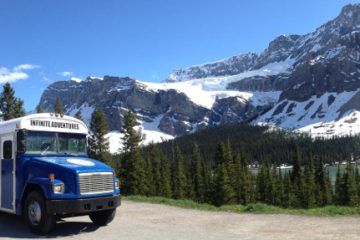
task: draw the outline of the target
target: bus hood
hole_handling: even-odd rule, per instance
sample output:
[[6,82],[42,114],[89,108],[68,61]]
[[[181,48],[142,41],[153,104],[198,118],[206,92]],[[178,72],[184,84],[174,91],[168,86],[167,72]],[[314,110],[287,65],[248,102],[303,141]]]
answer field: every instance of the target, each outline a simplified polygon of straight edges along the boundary
[[58,166],[70,169],[76,172],[90,172],[109,171],[113,172],[113,169],[107,165],[99,161],[89,158],[85,157],[69,156],[59,156],[55,157],[45,156],[43,157],[34,157],[33,159],[51,164],[58,165]]

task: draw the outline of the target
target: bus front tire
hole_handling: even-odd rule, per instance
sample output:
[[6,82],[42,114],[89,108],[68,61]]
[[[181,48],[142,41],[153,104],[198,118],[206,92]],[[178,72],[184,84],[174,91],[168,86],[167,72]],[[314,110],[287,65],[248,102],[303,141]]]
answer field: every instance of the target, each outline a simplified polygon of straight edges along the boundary
[[43,235],[48,233],[54,228],[56,221],[55,215],[46,213],[46,206],[45,201],[43,196],[40,192],[36,191],[31,191],[27,196],[25,202],[24,215],[26,223],[29,228],[33,233]]
[[112,210],[107,210],[96,212],[89,214],[89,216],[92,221],[95,225],[101,226],[105,226],[111,222],[114,218],[116,213],[116,209],[110,209]]

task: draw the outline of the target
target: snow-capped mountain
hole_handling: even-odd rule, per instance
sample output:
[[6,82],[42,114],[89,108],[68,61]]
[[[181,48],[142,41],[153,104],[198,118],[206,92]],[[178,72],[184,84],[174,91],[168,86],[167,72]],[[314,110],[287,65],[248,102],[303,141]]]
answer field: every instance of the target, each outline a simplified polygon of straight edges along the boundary
[[[340,134],[354,134],[360,132],[360,122],[357,118],[360,108],[360,4],[346,5],[338,17],[319,27],[313,32],[303,35],[295,35],[281,36],[273,40],[261,54],[248,53],[211,63],[208,63],[174,71],[162,83],[152,83],[129,78],[113,77],[90,77],[82,81],[62,81],[51,84],[44,92],[40,102],[44,110],[52,111],[55,99],[60,96],[68,114],[72,115],[80,111],[85,121],[89,122],[91,114],[96,107],[105,110],[112,132],[121,130],[121,120],[128,109],[135,111],[139,124],[139,129],[146,137],[144,142],[159,141],[190,133],[208,126],[246,121],[256,124],[268,124],[287,129],[311,132],[314,136],[329,136]],[[111,137],[115,139],[116,132]]]

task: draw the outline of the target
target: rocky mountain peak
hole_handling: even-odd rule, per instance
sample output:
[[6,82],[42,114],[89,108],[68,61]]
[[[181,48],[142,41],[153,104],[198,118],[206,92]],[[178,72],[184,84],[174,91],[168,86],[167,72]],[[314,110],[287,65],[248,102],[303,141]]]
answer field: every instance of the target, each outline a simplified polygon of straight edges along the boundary
[[296,40],[299,39],[300,35],[281,35],[270,42],[268,47],[266,51],[272,52],[279,51],[289,50],[290,48],[294,46]]
[[256,53],[246,53],[227,58],[219,61],[198,65],[192,66],[187,68],[175,70],[169,76],[164,82],[177,82],[203,78],[215,76],[224,76],[235,75],[248,70],[253,67],[258,57]]
[[343,7],[340,14],[338,18],[343,19],[347,19],[351,21],[352,20],[359,20],[360,6],[360,4],[350,4]]

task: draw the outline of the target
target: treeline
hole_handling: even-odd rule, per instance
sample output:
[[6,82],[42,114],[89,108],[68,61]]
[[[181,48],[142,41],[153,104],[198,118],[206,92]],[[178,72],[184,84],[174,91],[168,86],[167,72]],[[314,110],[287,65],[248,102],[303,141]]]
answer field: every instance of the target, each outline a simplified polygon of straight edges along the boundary
[[191,156],[192,147],[190,143],[197,142],[204,158],[209,160],[213,159],[216,153],[217,146],[223,141],[229,140],[232,148],[235,149],[243,148],[245,153],[252,158],[250,163],[261,162],[262,158],[267,158],[271,164],[282,164],[284,163],[291,164],[296,155],[296,147],[301,148],[304,159],[308,159],[311,157],[320,158],[324,163],[333,164],[339,161],[347,161],[353,158],[360,159],[360,136],[350,136],[327,138],[322,138],[313,139],[310,135],[283,131],[270,131],[268,127],[264,126],[254,126],[244,123],[240,123],[235,125],[227,125],[215,127],[211,127],[186,136],[179,137],[172,141],[163,142],[158,145],[159,147],[167,157],[172,157],[173,148],[176,144],[181,148],[185,157]]
[[122,192],[127,195],[160,196],[177,199],[190,199],[195,201],[217,205],[232,204],[246,204],[258,202],[289,208],[310,208],[324,206],[331,204],[350,206],[360,205],[360,179],[358,170],[349,162],[346,169],[342,174],[339,168],[338,176],[335,186],[332,185],[328,170],[324,167],[324,160],[315,155],[308,158],[300,146],[294,145],[295,153],[292,158],[293,170],[285,173],[280,171],[276,164],[272,164],[267,155],[262,156],[260,160],[260,167],[257,173],[251,172],[248,166],[253,160],[243,145],[233,149],[231,141],[221,142],[216,146],[212,159],[205,159],[197,142],[191,144],[191,153],[184,156],[182,148],[177,144],[172,145],[170,153],[165,154],[158,145],[152,144],[146,148],[139,148],[141,138],[134,129],[135,119],[133,113],[129,112],[124,121],[123,132],[124,136],[122,140],[124,145],[122,154],[115,156],[115,167],[122,183]]

